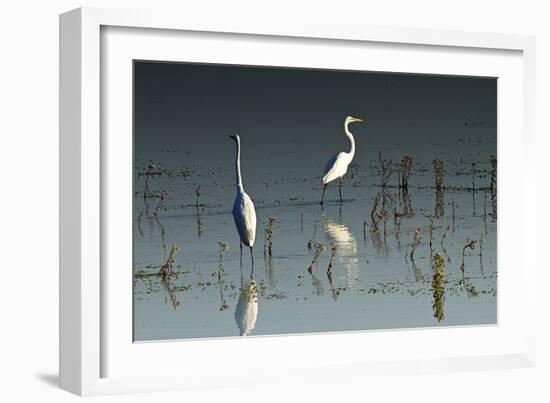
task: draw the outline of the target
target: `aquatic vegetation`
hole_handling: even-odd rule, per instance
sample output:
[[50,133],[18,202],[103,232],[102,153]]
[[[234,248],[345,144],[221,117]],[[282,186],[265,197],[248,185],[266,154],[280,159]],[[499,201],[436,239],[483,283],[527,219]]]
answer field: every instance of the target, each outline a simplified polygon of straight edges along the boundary
[[142,226],[142,219],[144,212],[143,208],[138,210],[137,219],[137,228],[140,235],[142,237],[144,236],[144,232]]
[[488,230],[487,211],[487,192],[484,192],[483,209],[483,220],[484,230],[485,234],[488,234]]
[[266,226],[265,233],[264,252],[264,256],[267,248],[267,250],[268,256],[272,256],[273,236],[273,229],[276,218],[274,217],[269,217]]
[[174,289],[171,284],[170,279],[169,277],[162,277],[162,282],[169,297],[173,308],[175,310],[179,308],[180,304],[180,303],[177,299],[176,293]]
[[197,236],[199,238],[201,238],[202,232],[202,227],[203,225],[201,219],[200,209],[199,205],[197,205],[195,206],[196,218]]
[[433,159],[433,164],[435,180],[435,186],[437,190],[439,190],[443,189],[444,185],[444,163],[443,161],[439,159],[435,159],[434,161]]
[[159,191],[161,192],[158,192],[158,198],[159,200],[155,209],[153,213],[154,216],[157,217],[160,209],[163,206],[166,195],[167,197],[167,192],[163,191]]
[[439,159],[435,159],[433,162],[435,181],[436,194],[435,211],[434,216],[438,218],[444,215],[444,169],[444,165],[443,161]]
[[175,243],[173,243],[170,253],[165,263],[161,268],[159,273],[164,277],[169,277],[172,273],[172,269],[176,261],[175,262],[175,257],[179,249],[178,245]]
[[465,275],[465,255],[466,249],[473,250],[478,241],[476,240],[471,240],[462,248],[462,262],[460,268],[462,275],[462,283],[469,296],[474,297],[479,295],[479,294],[475,287],[471,284],[470,284]]
[[484,238],[483,231],[480,235],[479,244],[479,248],[480,266],[480,272],[483,273],[483,240]]
[[162,174],[158,171],[157,171],[156,167],[152,161],[150,161],[146,171],[145,174],[144,189],[143,193],[144,199],[146,199],[150,197],[154,197],[154,196],[150,189],[150,181],[153,176]]
[[433,303],[432,307],[434,312],[434,317],[440,322],[445,319],[444,305],[445,299],[445,289],[444,285],[445,281],[445,269],[444,260],[442,256],[436,253],[433,257],[433,261],[432,265],[433,271],[432,285],[433,293]]
[[373,199],[373,203],[372,208],[370,215],[372,224],[371,225],[371,233],[378,233],[380,229],[378,224],[387,218],[387,210],[382,209],[378,212],[378,206],[381,199],[383,199],[381,193],[377,193]]
[[392,165],[392,160],[386,160],[382,158],[382,153],[380,150],[378,153],[379,170],[379,174],[381,179],[381,185],[384,190],[387,186],[389,178],[393,175],[394,171]]
[[445,229],[442,235],[440,242],[440,244],[444,254],[445,254],[448,263],[452,262],[451,261],[451,259],[444,245],[444,242],[451,227],[450,224],[448,224]]
[[[368,165],[356,162],[347,174],[351,178],[350,199],[341,204],[330,204],[321,211],[310,202],[318,189],[312,179],[278,176],[269,182],[269,190],[253,201],[261,208],[264,233],[264,269],[256,273],[256,297],[266,303],[265,315],[248,334],[264,334],[275,325],[272,310],[282,308],[302,318],[320,302],[332,302],[326,317],[351,309],[354,315],[371,311],[378,304],[396,298],[413,305],[421,326],[437,323],[452,325],[466,323],[462,316],[451,315],[461,303],[471,318],[481,321],[491,317],[497,291],[494,242],[496,226],[491,223],[490,172],[482,162],[476,162],[475,186],[479,215],[471,218],[472,156],[461,161],[445,160],[445,166],[452,174],[445,173],[443,189],[448,199],[445,205],[448,216],[438,220],[432,204],[434,193],[432,158],[413,162],[406,190],[403,186],[401,164],[395,165],[396,175],[388,178],[385,189],[380,187],[379,163],[375,155]],[[225,203],[226,194],[233,189],[222,181],[215,185],[213,180],[221,171],[198,175],[192,170],[188,178],[175,183],[178,168],[173,168],[171,177],[163,167],[150,183],[153,196],[144,202],[140,188],[135,194],[135,240],[139,249],[134,268],[134,302],[141,315],[151,311],[186,338],[188,326],[203,326],[205,336],[222,328],[219,335],[231,335],[236,330],[235,322],[227,324],[227,312],[235,312],[240,297],[252,294],[247,289],[248,270],[244,276],[242,267],[239,287],[238,253],[226,253],[230,245],[221,240],[232,235],[231,216]],[[167,283],[163,281],[162,266],[166,266],[171,250],[170,239],[189,239],[184,256],[174,255],[187,270],[173,263]],[[473,233],[480,248],[466,248],[464,260],[476,274],[449,271],[450,262],[461,262],[465,236]],[[194,225],[197,214],[211,229],[202,233],[202,241],[197,241],[198,227]],[[332,232],[344,227],[351,236],[336,242]],[[398,315],[390,308],[385,320],[399,327]],[[152,334],[162,336],[161,330],[137,330],[141,340]],[[379,328],[380,318],[372,314],[365,328]],[[444,270],[441,274],[433,267],[436,256],[443,258]],[[208,318],[198,318],[196,313],[199,306],[208,307]],[[310,281],[304,281],[306,274],[296,277],[300,267],[309,269]],[[281,196],[297,194],[301,186],[305,187],[303,198]],[[352,240],[361,234],[365,243],[359,246]],[[147,167],[140,168],[141,185]],[[276,216],[269,233],[269,216]],[[319,276],[319,269],[326,270],[326,278]],[[332,215],[334,228],[326,227]],[[269,243],[275,258],[269,257]],[[200,183],[199,195],[194,192]],[[347,251],[355,246],[355,253]]]
[[455,203],[453,199],[451,203],[452,207],[452,231],[454,234],[455,230]]
[[329,263],[327,269],[327,276],[330,278],[332,278],[332,271],[333,259],[336,254],[337,249],[336,246],[333,245],[331,249],[331,253]]
[[491,155],[490,159],[491,163],[491,175],[490,188],[492,208],[492,214],[491,214],[493,221],[497,219],[497,160],[495,155]]
[[433,238],[434,220],[434,216],[428,215],[424,215],[424,217],[428,218],[430,222],[429,227],[428,225],[429,243],[430,257],[431,259],[433,252],[432,254],[433,249],[432,246]]
[[229,250],[229,245],[227,242],[223,241],[218,241],[219,249],[219,264],[218,277],[218,281],[219,279],[220,281],[224,271],[222,261],[224,253],[228,250]]
[[196,187],[195,192],[196,199],[195,202],[195,207],[198,209],[200,205],[199,203],[200,195],[200,190],[201,186],[200,185]]
[[419,229],[418,227],[415,231],[413,243],[411,245],[410,259],[413,264],[414,264],[414,254],[416,250],[421,243],[422,240],[420,227]]
[[307,270],[310,274],[313,272],[313,266],[316,264],[317,260],[320,256],[326,249],[325,245],[321,244],[315,243],[314,256],[310,265]]
[[413,157],[407,154],[405,154],[402,158],[400,164],[400,180],[399,187],[403,189],[408,190],[408,184],[409,178],[411,174],[413,161]]

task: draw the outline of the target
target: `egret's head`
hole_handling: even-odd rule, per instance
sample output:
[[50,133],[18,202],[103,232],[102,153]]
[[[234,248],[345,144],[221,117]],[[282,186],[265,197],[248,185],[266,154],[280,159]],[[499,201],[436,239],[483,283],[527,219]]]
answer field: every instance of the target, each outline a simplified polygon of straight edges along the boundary
[[347,116],[345,122],[347,124],[357,122],[363,122],[363,119],[357,118],[351,116]]
[[238,135],[236,134],[232,134],[227,136],[237,143],[241,140],[240,139]]

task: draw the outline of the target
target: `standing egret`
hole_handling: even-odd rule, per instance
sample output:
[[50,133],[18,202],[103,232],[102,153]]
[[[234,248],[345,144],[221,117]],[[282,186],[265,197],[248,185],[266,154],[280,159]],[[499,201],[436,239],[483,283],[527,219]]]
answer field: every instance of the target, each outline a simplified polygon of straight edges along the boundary
[[324,194],[328,183],[336,179],[339,179],[339,190],[340,202],[342,202],[342,195],[341,190],[342,182],[342,178],[346,173],[349,165],[353,159],[355,152],[355,143],[353,135],[349,130],[348,125],[354,122],[362,122],[362,119],[351,117],[353,116],[347,116],[345,120],[344,127],[346,136],[349,138],[351,145],[349,152],[341,152],[330,158],[325,167],[322,180],[323,182],[323,190],[320,204],[323,205]]
[[252,264],[252,269],[254,265],[253,250],[253,245],[255,240],[256,226],[256,215],[254,205],[250,197],[244,190],[242,183],[240,164],[240,137],[237,135],[228,135],[236,144],[236,157],[235,161],[236,173],[236,189],[237,193],[235,199],[232,213],[233,213],[234,220],[240,239],[240,253],[241,265],[242,263],[242,246],[243,244],[250,248],[250,252]]

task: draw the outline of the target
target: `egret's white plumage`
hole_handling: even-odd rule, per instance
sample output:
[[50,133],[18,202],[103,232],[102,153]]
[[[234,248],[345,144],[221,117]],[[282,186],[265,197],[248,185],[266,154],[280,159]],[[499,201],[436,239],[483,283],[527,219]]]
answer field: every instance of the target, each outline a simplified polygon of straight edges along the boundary
[[231,135],[230,137],[236,142],[236,157],[235,161],[236,177],[236,196],[232,212],[241,243],[250,248],[252,260],[253,261],[252,249],[255,241],[256,225],[256,215],[254,205],[250,197],[243,189],[240,165],[240,137],[237,135]]
[[[349,165],[353,160],[355,152],[355,141],[353,135],[349,130],[349,124],[355,122],[361,122],[364,120],[350,116],[349,116],[345,118],[344,127],[344,131],[350,142],[350,148],[349,152],[341,152],[331,157],[328,161],[325,167],[322,180],[323,184],[323,192],[321,200],[321,204],[323,204],[324,194],[328,183],[335,180],[343,177],[346,173]],[[340,191],[340,201],[342,200]]]

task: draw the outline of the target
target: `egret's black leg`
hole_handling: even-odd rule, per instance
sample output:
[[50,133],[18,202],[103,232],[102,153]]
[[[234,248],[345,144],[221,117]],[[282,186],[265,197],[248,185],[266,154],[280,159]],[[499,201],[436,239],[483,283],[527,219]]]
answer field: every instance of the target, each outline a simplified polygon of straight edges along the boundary
[[323,184],[323,188],[322,195],[320,203],[320,205],[323,205],[323,202],[326,189],[327,185],[328,184]]
[[242,269],[242,254],[243,246],[241,241],[240,244],[240,265]]
[[339,182],[339,188],[338,186],[339,193],[340,203],[342,203],[342,177],[340,177]]
[[251,269],[251,280],[253,277],[254,263],[253,248],[251,245],[250,250],[251,260],[252,264]]

